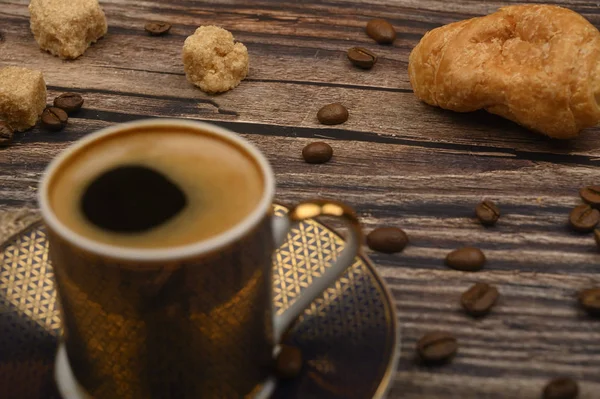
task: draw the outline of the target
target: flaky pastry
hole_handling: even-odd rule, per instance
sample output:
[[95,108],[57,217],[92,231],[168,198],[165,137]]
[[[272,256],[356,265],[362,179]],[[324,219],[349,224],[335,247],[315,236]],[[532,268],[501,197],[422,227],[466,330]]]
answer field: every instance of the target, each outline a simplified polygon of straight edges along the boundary
[[467,112],[484,109],[554,138],[573,138],[584,128],[596,125],[600,120],[600,32],[582,16],[565,8],[544,5],[507,6],[490,15],[454,23],[429,31],[411,53],[409,63],[410,82],[417,97],[431,105],[459,112]]

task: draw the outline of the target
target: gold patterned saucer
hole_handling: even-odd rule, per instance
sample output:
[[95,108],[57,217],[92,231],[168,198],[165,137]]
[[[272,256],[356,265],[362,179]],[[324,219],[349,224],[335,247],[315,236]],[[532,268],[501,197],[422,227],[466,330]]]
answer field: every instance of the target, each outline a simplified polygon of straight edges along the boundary
[[[354,265],[331,287],[308,308],[287,337],[285,342],[301,348],[305,361],[301,375],[293,380],[279,383],[273,398],[297,399],[376,398],[384,397],[397,363],[399,352],[399,337],[396,316],[390,294],[368,259],[363,256],[356,258]],[[61,324],[48,254],[48,245],[43,225],[37,222],[0,246],[0,399],[50,399],[59,398],[52,378],[54,361]],[[336,233],[315,220],[308,220],[292,230],[287,240],[276,253],[274,259],[274,305],[278,312],[283,312],[303,290],[311,284],[313,278],[321,274],[343,249],[344,242]],[[274,205],[275,214],[285,214],[287,209],[279,205]]]

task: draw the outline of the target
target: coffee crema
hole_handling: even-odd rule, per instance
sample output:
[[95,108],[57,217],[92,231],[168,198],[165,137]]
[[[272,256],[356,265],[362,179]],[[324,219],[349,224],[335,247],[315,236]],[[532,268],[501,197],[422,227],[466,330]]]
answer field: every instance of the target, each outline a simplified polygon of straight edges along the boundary
[[[256,208],[264,192],[264,180],[259,166],[247,151],[235,143],[210,133],[189,128],[156,126],[132,129],[107,136],[80,149],[68,158],[54,176],[49,187],[50,204],[58,219],[71,230],[96,242],[129,248],[165,248],[181,246],[209,239],[230,229],[240,222]],[[164,208],[176,204],[172,210]]]

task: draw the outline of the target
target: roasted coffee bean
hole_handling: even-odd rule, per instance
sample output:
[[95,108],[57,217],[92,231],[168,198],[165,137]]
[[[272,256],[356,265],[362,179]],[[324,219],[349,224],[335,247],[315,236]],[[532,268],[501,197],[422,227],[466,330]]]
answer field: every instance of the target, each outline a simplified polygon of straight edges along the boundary
[[367,244],[372,250],[384,253],[395,253],[400,252],[405,248],[409,241],[407,234],[402,229],[394,227],[382,227],[374,230],[367,235]]
[[389,44],[393,43],[396,38],[396,32],[393,26],[387,21],[383,19],[371,19],[367,24],[366,29],[366,33],[379,44]]
[[304,147],[302,154],[304,159],[307,163],[316,164],[326,163],[331,159],[333,154],[333,150],[331,146],[326,143],[322,142],[314,142]]
[[171,25],[167,23],[163,22],[149,22],[145,25],[145,29],[150,35],[154,36],[158,36],[166,34],[170,31],[171,27]]
[[11,144],[13,140],[13,131],[7,123],[3,121],[0,121],[0,147],[5,146],[7,146]]
[[600,186],[588,186],[580,190],[580,195],[583,200],[590,205],[595,208],[600,208]]
[[59,108],[55,107],[48,107],[43,111],[41,119],[43,125],[46,129],[56,131],[63,129],[67,124],[68,120],[68,116],[65,111]]
[[278,377],[284,379],[294,378],[299,375],[302,368],[303,360],[301,350],[295,347],[287,345],[281,345],[281,350],[276,359],[275,366],[275,372]]
[[75,93],[65,93],[55,98],[54,102],[54,106],[63,110],[69,114],[73,113],[81,109],[82,105],[83,105],[84,101],[83,97],[79,94]]
[[600,220],[600,211],[594,209],[588,205],[584,204],[575,208],[571,213],[569,219],[572,228],[579,232],[592,232]]
[[582,307],[591,315],[600,316],[600,288],[591,288],[583,290],[579,293],[579,302]]
[[600,248],[600,230],[598,229],[597,228],[594,232],[594,236],[596,243],[598,247],[599,250]]
[[325,106],[321,108],[318,112],[317,117],[319,121],[323,124],[328,125],[335,125],[340,124],[346,122],[349,116],[348,110],[340,103],[334,103]]
[[560,377],[552,380],[547,384],[543,392],[543,399],[576,399],[579,394],[579,390],[577,382],[569,378],[564,377]]
[[479,204],[476,208],[476,215],[479,220],[481,224],[488,226],[494,225],[498,220],[500,216],[500,210],[492,201],[486,200]]
[[482,316],[488,313],[495,304],[499,296],[499,293],[496,287],[490,285],[485,283],[476,283],[461,295],[461,304],[465,311],[469,314],[476,317]]
[[480,249],[471,247],[464,247],[451,252],[445,257],[446,265],[456,270],[472,272],[477,271],[482,269],[486,261],[486,257]]
[[445,332],[433,332],[424,335],[417,343],[417,351],[420,357],[425,363],[432,364],[441,363],[447,361],[457,353],[458,347],[458,343],[455,337]]
[[348,50],[347,56],[351,63],[356,66],[365,69],[370,69],[376,64],[377,60],[377,56],[372,52],[364,48],[358,47],[353,47]]

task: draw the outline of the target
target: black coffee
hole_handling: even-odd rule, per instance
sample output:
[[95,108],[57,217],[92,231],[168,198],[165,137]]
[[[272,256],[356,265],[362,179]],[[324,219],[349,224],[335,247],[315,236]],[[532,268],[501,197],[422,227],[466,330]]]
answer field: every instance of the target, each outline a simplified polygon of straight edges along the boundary
[[367,235],[367,244],[372,250],[384,253],[395,253],[400,252],[405,248],[409,241],[407,234],[402,229],[394,227],[382,227],[374,230]]
[[570,224],[573,229],[579,232],[592,232],[600,220],[600,211],[593,208],[589,205],[583,204],[573,209],[569,217]]
[[55,107],[59,108],[63,110],[68,114],[74,113],[82,108],[84,101],[83,97],[77,93],[65,93],[55,98],[53,103]]
[[483,225],[487,226],[491,226],[495,224],[498,220],[500,216],[500,210],[492,201],[486,200],[479,204],[476,208],[476,215],[479,220]]
[[360,68],[366,69],[370,69],[376,64],[377,60],[377,56],[372,52],[364,48],[358,47],[353,47],[348,50],[347,55],[352,64]]
[[187,200],[182,190],[173,182],[161,173],[148,167],[135,165],[128,165],[115,168],[103,173],[93,181],[85,190],[81,200],[82,212],[89,221],[98,227],[114,232],[125,233],[138,233],[159,226],[179,213],[186,205]]
[[49,107],[44,110],[42,114],[41,119],[42,124],[46,129],[54,131],[58,131],[64,128],[67,124],[68,120],[68,116],[66,112],[59,108],[55,107]]
[[333,150],[331,146],[326,143],[322,142],[316,142],[306,145],[302,152],[303,158],[307,163],[316,164],[326,163],[331,159],[333,154]]
[[490,285],[485,283],[476,283],[461,295],[461,304],[465,311],[472,316],[479,317],[488,313],[495,304],[499,296],[499,293],[496,287]]
[[549,382],[546,386],[543,392],[543,399],[575,399],[579,396],[579,391],[578,384],[573,380],[569,378],[561,377],[562,378],[557,378]]
[[456,270],[474,272],[482,269],[486,262],[486,258],[481,249],[469,247],[464,247],[451,252],[447,256],[445,261],[446,265]]
[[264,193],[264,181],[260,167],[244,149],[226,139],[199,130],[173,126],[133,128],[95,141],[70,155],[50,182],[49,193],[51,206],[59,220],[77,234],[97,242],[128,248],[172,248],[208,240],[225,232],[238,224],[254,211]]
[[396,38],[396,32],[393,26],[387,21],[383,19],[371,19],[367,24],[366,29],[366,33],[379,44],[389,44],[393,43]]
[[446,362],[452,358],[458,351],[458,343],[455,337],[448,333],[444,332],[433,332],[424,335],[417,343],[417,351],[421,359],[428,364],[434,364]]
[[323,107],[318,111],[317,118],[322,124],[329,125],[335,125],[340,124],[346,122],[349,116],[348,110],[340,103],[333,103]]

